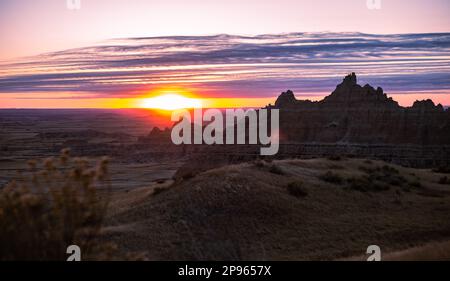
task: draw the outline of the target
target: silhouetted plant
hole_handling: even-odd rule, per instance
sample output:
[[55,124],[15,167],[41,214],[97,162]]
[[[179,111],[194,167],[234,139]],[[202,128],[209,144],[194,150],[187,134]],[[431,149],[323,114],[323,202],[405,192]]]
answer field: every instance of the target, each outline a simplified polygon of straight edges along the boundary
[[444,184],[442,185],[449,184],[450,184],[450,179],[446,176],[442,177],[441,177],[438,182],[440,184]]
[[347,179],[348,187],[349,188],[353,190],[355,190],[363,192],[370,192],[368,191],[376,192],[389,190],[390,188],[389,184],[385,182],[381,182],[373,180],[370,176],[364,175],[364,176]]
[[331,155],[327,157],[328,160],[335,161],[341,161],[342,159],[343,158],[339,155]]
[[327,172],[319,176],[320,179],[326,182],[332,183],[335,184],[341,184],[344,182],[344,178],[340,176],[341,175],[335,173],[331,171],[327,171]]
[[[360,184],[362,181],[357,181],[354,183],[350,182],[351,188],[359,190],[363,189],[366,191],[374,191],[389,190],[389,185],[396,186],[404,186],[408,181],[404,176],[400,175],[400,171],[394,167],[387,165],[372,167],[364,166],[360,166],[359,169],[368,175],[363,176],[363,181],[365,181],[368,186],[367,188],[355,188],[355,183]],[[409,183],[413,187],[418,183],[414,182],[413,184]]]
[[416,179],[416,180],[409,182],[409,186],[416,188],[421,188],[422,186],[422,184],[419,179]]
[[383,165],[381,168],[381,171],[385,174],[391,175],[392,174],[399,174],[399,170],[391,166],[387,165]]
[[448,165],[446,166],[440,166],[436,168],[432,169],[433,172],[438,173],[450,174],[450,166]]
[[269,169],[269,172],[274,173],[272,174],[284,175],[285,173],[283,169],[277,165],[276,164],[272,164]]
[[73,158],[69,156],[69,150],[64,148],[59,158],[47,158],[41,162],[33,160],[28,161],[28,170],[16,179],[5,186],[0,192],[0,260],[63,260],[67,258],[66,250],[68,246],[74,244],[80,247],[83,260],[104,255],[106,251],[113,250],[111,246],[97,241],[108,206],[110,186],[108,172],[108,159],[104,158],[94,167],[90,167],[89,162],[83,158]]
[[153,189],[153,193],[151,194],[156,195],[157,195],[168,190],[168,188],[160,187],[156,187]]
[[293,181],[295,182],[290,182],[287,186],[287,190],[289,194],[294,196],[297,197],[304,197],[308,195],[307,191],[304,189],[302,181]]
[[262,168],[266,166],[266,165],[265,161],[260,159],[256,159],[254,162],[254,165],[259,168]]

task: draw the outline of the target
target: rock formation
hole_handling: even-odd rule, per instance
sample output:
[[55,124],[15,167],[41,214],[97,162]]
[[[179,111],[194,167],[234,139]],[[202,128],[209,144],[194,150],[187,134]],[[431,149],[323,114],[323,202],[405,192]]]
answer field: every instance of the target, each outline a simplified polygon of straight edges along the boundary
[[280,130],[282,141],[290,143],[333,143],[366,144],[385,144],[446,145],[450,144],[450,109],[445,110],[440,104],[436,106],[431,100],[416,101],[412,107],[402,107],[396,102],[387,96],[379,86],[376,90],[371,85],[358,86],[356,74],[352,73],[344,78],[343,82],[337,86],[333,92],[322,100],[317,102],[297,100],[292,91],[283,92],[276,101],[274,107],[280,109]]
[[[417,101],[410,107],[403,107],[384,93],[382,88],[376,89],[369,85],[361,86],[357,84],[357,77],[353,72],[343,80],[330,95],[319,101],[297,100],[293,92],[289,90],[281,94],[277,99],[274,106],[269,104],[268,108],[280,108],[280,148],[275,158],[306,158],[339,156],[378,159],[406,166],[421,167],[450,166],[450,109],[445,110],[441,105],[435,105],[431,100]],[[138,149],[140,155],[144,149],[152,149],[152,155],[171,155],[175,157],[186,156],[191,158],[188,165],[199,163],[203,166],[212,167],[226,163],[236,163],[249,161],[259,156],[260,145],[173,145],[170,139],[170,130],[155,129],[147,136],[139,139]]]

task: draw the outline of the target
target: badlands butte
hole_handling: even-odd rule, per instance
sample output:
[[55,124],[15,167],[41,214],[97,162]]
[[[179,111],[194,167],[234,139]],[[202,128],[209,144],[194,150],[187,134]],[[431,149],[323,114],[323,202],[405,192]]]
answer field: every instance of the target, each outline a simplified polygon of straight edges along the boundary
[[72,155],[94,158],[104,155],[110,156],[112,194],[102,239],[115,244],[122,253],[140,253],[149,260],[304,260],[363,259],[367,247],[374,244],[380,246],[383,259],[450,259],[450,110],[429,100],[416,102],[410,107],[401,107],[379,88],[358,85],[356,75],[352,73],[344,78],[332,93],[320,101],[297,100],[292,91],[283,92],[269,108],[280,108],[280,151],[274,157],[260,157],[260,145],[173,145],[170,139],[170,124],[166,123],[170,116],[161,117],[144,110],[0,110],[0,124],[4,133],[0,136],[0,187],[12,179],[17,171],[26,170],[26,160],[58,155],[61,149],[69,147]]
[[[399,106],[397,102],[387,96],[380,87],[376,89],[369,85],[361,86],[357,84],[357,76],[353,73],[344,78],[332,93],[320,101],[297,100],[291,90],[284,92],[277,98],[274,105],[269,105],[265,108],[276,108],[280,110],[280,150],[275,157],[280,159],[294,157],[307,158],[337,156],[343,156],[378,159],[411,167],[428,167],[448,165],[450,157],[450,110],[440,105],[435,105],[431,100],[417,101],[410,107]],[[245,161],[259,156],[259,146],[251,145],[200,146],[196,145],[183,145],[177,148],[161,148],[170,151],[201,158],[206,154],[206,159],[201,159],[201,165],[208,159],[217,162],[228,162]],[[170,142],[170,129],[162,131],[156,128],[146,137],[140,138],[139,142],[145,146],[149,144],[160,146]]]

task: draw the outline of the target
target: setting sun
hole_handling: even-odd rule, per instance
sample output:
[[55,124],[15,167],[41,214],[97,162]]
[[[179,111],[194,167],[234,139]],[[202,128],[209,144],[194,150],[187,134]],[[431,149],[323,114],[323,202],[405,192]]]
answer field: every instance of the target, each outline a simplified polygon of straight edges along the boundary
[[172,110],[186,108],[197,108],[202,106],[202,103],[200,99],[189,98],[176,94],[165,94],[157,97],[149,98],[144,99],[142,103],[142,107],[147,108],[155,109]]

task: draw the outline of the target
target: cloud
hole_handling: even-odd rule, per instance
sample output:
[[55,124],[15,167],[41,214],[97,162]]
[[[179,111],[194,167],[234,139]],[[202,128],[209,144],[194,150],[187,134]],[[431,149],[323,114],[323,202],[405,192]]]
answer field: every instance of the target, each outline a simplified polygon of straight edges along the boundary
[[263,97],[274,96],[288,88],[293,89],[298,94],[329,93],[347,72],[357,72],[362,81],[383,87],[388,91],[430,91],[450,89],[450,33],[431,34],[375,35],[356,33],[291,33],[289,34],[249,36],[218,35],[212,36],[182,36],[116,39],[93,46],[50,53],[11,62],[0,63],[0,93],[65,92],[74,92],[81,96],[94,93],[103,97],[118,97],[131,96],[148,92],[157,87],[172,86],[188,87],[212,97]]

